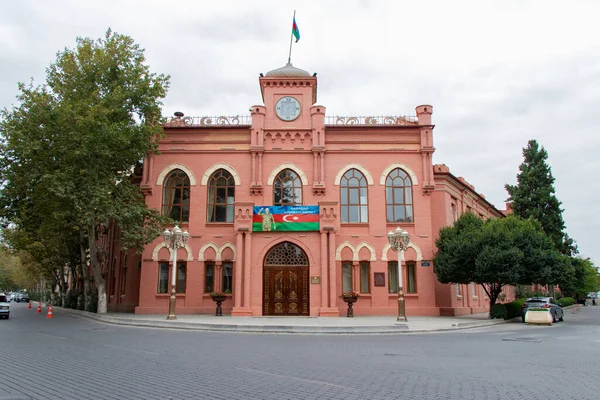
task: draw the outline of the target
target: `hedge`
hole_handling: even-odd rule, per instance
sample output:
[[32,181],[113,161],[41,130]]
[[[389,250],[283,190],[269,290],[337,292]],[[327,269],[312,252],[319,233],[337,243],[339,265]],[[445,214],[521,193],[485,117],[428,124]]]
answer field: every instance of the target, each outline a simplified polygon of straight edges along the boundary
[[526,299],[518,299],[512,302],[501,304],[496,304],[490,308],[490,317],[493,319],[497,318],[501,318],[507,320],[517,317],[521,316],[521,309]]
[[572,298],[570,297],[565,297],[558,300],[558,304],[563,307],[566,307],[574,304],[575,302],[576,301]]

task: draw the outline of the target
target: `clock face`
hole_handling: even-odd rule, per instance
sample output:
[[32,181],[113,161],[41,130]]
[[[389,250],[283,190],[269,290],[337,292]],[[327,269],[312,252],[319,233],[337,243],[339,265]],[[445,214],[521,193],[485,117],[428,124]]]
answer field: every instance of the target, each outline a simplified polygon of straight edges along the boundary
[[276,113],[278,117],[282,120],[287,121],[292,121],[296,119],[300,114],[300,104],[298,100],[293,97],[288,96],[280,98],[276,104]]

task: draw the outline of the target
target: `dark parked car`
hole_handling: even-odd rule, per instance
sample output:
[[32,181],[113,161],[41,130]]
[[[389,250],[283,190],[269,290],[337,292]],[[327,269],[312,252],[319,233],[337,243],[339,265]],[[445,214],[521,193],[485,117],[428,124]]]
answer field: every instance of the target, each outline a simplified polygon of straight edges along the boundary
[[550,309],[550,314],[551,312],[553,322],[563,321],[563,309],[553,298],[549,297],[536,297],[532,298],[528,298],[522,307],[521,313],[523,322],[525,322],[525,315],[529,307],[530,308],[545,308]]

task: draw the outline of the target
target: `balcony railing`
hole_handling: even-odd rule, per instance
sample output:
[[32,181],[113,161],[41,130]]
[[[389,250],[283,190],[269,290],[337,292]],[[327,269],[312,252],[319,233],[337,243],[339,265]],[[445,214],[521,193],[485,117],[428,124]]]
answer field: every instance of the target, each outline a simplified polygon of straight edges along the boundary
[[242,116],[233,116],[197,117],[183,116],[167,117],[163,125],[165,127],[242,127],[251,126],[251,116],[247,115]]
[[418,118],[415,116],[325,116],[325,124],[334,126],[345,125],[368,126],[397,126],[418,125]]
[[[241,116],[207,116],[199,117],[181,116],[167,117],[162,126],[166,127],[247,127],[251,126],[251,115],[245,115]],[[407,126],[418,125],[418,118],[415,116],[325,116],[325,124],[332,126],[348,125],[363,126]]]

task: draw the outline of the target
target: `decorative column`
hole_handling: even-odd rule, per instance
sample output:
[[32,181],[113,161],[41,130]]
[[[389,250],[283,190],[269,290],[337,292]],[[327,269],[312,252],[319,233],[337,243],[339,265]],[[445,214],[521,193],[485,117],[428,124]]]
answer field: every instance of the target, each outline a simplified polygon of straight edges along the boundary
[[249,237],[250,235],[252,224],[253,207],[254,203],[248,202],[234,202],[235,213],[234,220],[234,230],[236,233],[236,254],[234,278],[234,305],[231,316],[251,316],[253,311],[249,308],[250,288],[250,259],[251,245]]
[[243,307],[249,309],[251,300],[251,235],[249,231],[244,234],[244,272],[244,289],[243,293],[244,297]]
[[235,276],[233,298],[234,296],[234,307],[237,308],[241,307],[242,295],[243,295],[242,288],[243,262],[244,259],[243,254],[243,234],[239,230],[236,234],[236,248],[235,273],[234,271]]
[[251,157],[251,185],[255,185],[256,183],[256,153],[254,152],[252,152]]
[[318,153],[314,153],[313,151],[313,184],[314,184],[319,181],[318,172]]
[[335,236],[332,231],[327,233],[329,246],[328,245],[329,253],[329,286],[330,304],[330,308],[335,310],[338,315],[339,315],[337,308],[337,293],[336,289],[337,281],[338,277],[336,272],[335,253]]
[[262,186],[263,168],[263,153],[261,152],[262,153],[258,153],[258,175],[257,180],[258,184]]
[[353,287],[352,290],[356,292],[360,292],[360,279],[359,262],[357,261],[353,261],[352,264],[353,283]]
[[222,261],[218,260],[220,261],[215,261],[214,280],[214,292],[221,292],[222,284]]
[[323,184],[325,180],[324,165],[325,165],[324,158],[324,152],[321,152],[320,155],[320,169],[321,171],[320,179]]
[[328,308],[329,304],[329,299],[327,298],[328,292],[328,258],[327,245],[328,247],[327,238],[328,234],[323,230],[320,234],[321,244],[321,255],[320,259],[321,265],[321,308],[323,309]]

